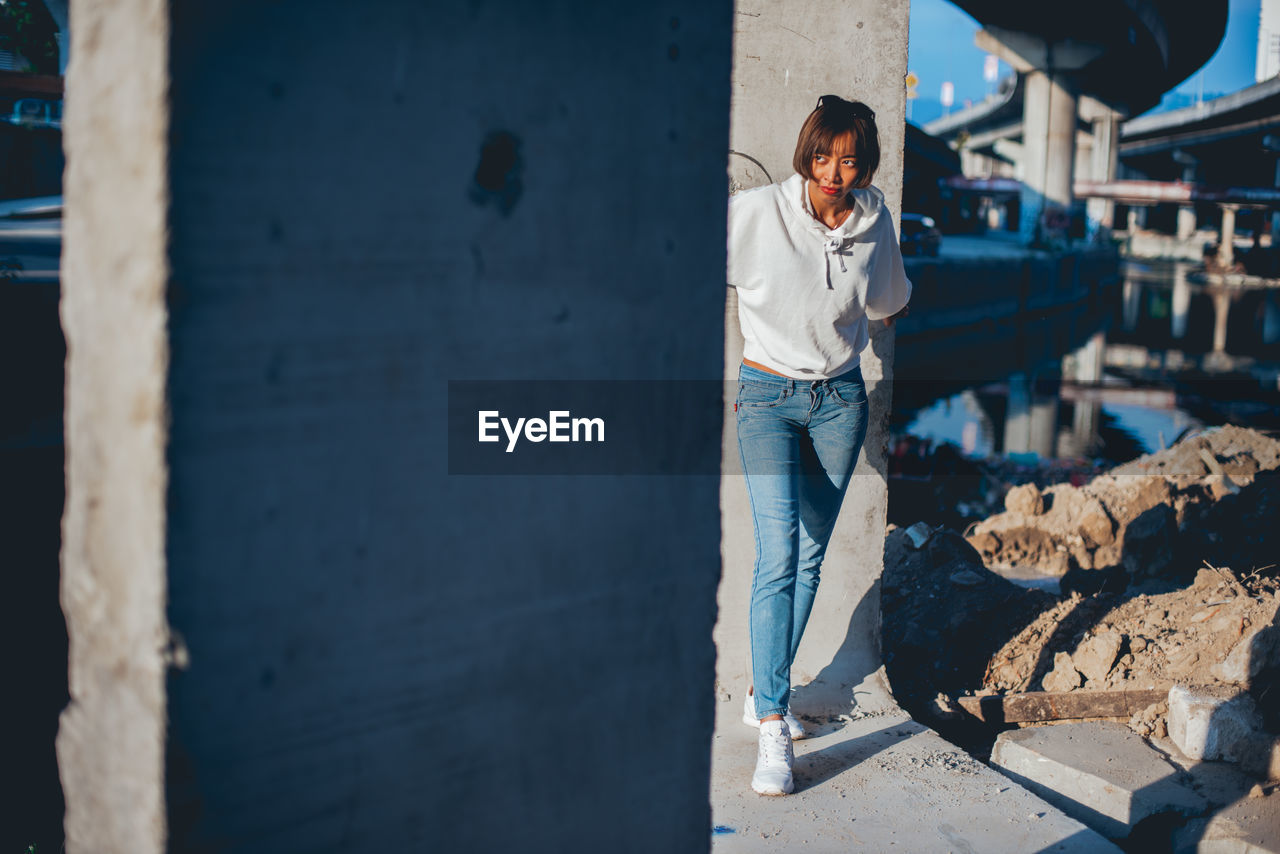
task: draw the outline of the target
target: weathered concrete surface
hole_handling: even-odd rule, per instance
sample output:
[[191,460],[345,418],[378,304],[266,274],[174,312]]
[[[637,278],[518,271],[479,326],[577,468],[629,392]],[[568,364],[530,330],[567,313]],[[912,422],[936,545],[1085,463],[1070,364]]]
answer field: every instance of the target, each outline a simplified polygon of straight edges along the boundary
[[796,793],[785,798],[754,795],[747,785],[755,761],[755,731],[725,712],[718,721],[713,756],[714,851],[718,854],[792,852],[988,852],[992,854],[1022,854],[1026,852],[1118,852],[1105,838],[951,745],[898,709],[889,708],[820,727],[818,736],[796,742]]
[[[800,126],[821,95],[834,94],[867,102],[876,112],[883,158],[875,179],[896,218],[901,190],[908,3],[903,0],[888,2],[825,0],[790,0],[774,3],[738,3],[735,20],[730,149],[751,157],[730,156],[731,183],[748,188],[791,176],[791,160]],[[866,440],[827,553],[822,583],[791,677],[800,688],[794,706],[803,713],[840,714],[851,710],[857,690],[887,696],[880,670],[878,582],[881,571],[887,499],[884,450],[891,390],[893,331],[872,323],[872,344],[862,353],[861,368],[868,385],[871,413]],[[739,696],[749,680],[748,603],[754,560],[753,526],[736,443],[732,398],[725,403],[724,476],[721,490],[723,573],[719,594],[719,615],[715,633],[718,683]],[[742,349],[734,296],[730,291],[726,319],[725,374],[729,389],[735,387]]]
[[62,714],[56,747],[65,800],[67,851],[157,854],[165,847],[163,810],[164,760],[165,539],[166,231],[166,178],[168,5],[158,0],[129,0],[108,4],[74,1],[72,12],[78,50],[66,81],[65,147],[68,153],[65,194],[61,316],[68,347],[65,416],[67,494],[63,524],[61,599],[68,627],[70,704]]
[[1207,807],[1206,800],[1186,786],[1175,767],[1122,723],[1088,722],[1013,730],[1000,735],[992,751],[991,763],[1017,782],[1109,838],[1125,838],[1141,820],[1161,813],[1198,814]]
[[1175,833],[1173,851],[1177,854],[1271,854],[1280,854],[1280,792],[1273,791],[1263,797],[1246,797],[1208,818],[1194,820],[1181,830]]
[[[337,2],[78,5],[69,128],[75,164],[68,188],[71,494],[65,597],[73,641],[73,705],[61,736],[73,852],[159,852],[165,838],[174,851],[694,851],[708,847],[714,596],[719,573],[717,477],[449,476],[448,380],[699,379],[720,387],[731,14],[727,3],[475,4],[446,8],[389,0],[354,8]],[[183,669],[169,673],[167,755],[163,755],[165,581]],[[721,426],[713,407],[674,426],[717,436]],[[166,387],[171,418],[166,497],[162,432]],[[170,212],[172,277],[165,292],[165,211]],[[172,10],[172,80],[166,79],[167,10]],[[162,108],[172,94],[172,136]]]
[[[908,851],[1115,851],[1103,838],[986,768],[912,720],[894,703],[880,666],[878,581],[882,570],[886,496],[884,451],[893,361],[893,331],[873,323],[871,346],[861,355],[872,411],[866,443],[825,560],[822,585],[793,672],[792,708],[812,726],[823,721],[819,737],[797,742],[797,793],[785,798],[763,798],[748,788],[756,753],[756,731],[741,723],[742,698],[750,678],[747,616],[755,546],[749,504],[740,475],[732,399],[726,401],[721,495],[724,573],[719,592],[717,720],[712,791],[715,851]],[[896,216],[901,189],[907,2],[789,0],[778,4],[738,4],[735,33],[730,175],[733,188],[756,186],[789,177],[796,134],[819,96],[830,93],[866,101],[877,113],[883,157],[875,180]],[[734,384],[743,349],[732,291],[726,305],[725,380]]]
[[1190,687],[1175,684],[1169,691],[1168,731],[1171,739],[1183,754],[1193,759],[1239,761],[1255,750],[1262,737],[1261,722],[1251,695],[1229,687]]

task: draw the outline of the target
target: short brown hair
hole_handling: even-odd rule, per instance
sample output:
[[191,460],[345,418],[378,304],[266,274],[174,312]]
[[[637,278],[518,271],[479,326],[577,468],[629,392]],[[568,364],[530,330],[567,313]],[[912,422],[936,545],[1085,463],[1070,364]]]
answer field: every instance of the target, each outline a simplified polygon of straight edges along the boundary
[[796,172],[812,181],[811,167],[814,156],[820,153],[831,153],[836,139],[847,134],[852,136],[854,156],[858,159],[858,179],[854,186],[859,189],[869,186],[880,162],[880,149],[874,111],[862,102],[845,100],[833,95],[819,97],[818,104],[805,121],[801,129],[793,158],[793,167]]

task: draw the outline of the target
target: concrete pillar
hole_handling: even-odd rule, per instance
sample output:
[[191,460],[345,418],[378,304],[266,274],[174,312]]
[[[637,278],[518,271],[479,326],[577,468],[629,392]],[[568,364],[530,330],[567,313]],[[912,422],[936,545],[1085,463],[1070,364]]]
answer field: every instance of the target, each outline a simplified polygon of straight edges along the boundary
[[1191,239],[1195,233],[1197,222],[1194,205],[1180,205],[1177,212],[1176,228],[1177,238],[1181,241],[1185,241]]
[[1076,126],[1076,97],[1065,85],[1065,78],[1034,70],[1026,74],[1024,105],[1024,172],[1021,208],[1020,237],[1027,243],[1042,237],[1043,216],[1046,210],[1069,210],[1073,202],[1072,188]]
[[[1091,176],[1094,181],[1107,182],[1115,180],[1118,161],[1118,146],[1120,122],[1119,115],[1111,111],[1107,111],[1092,122],[1092,133],[1093,139],[1091,163]],[[1106,239],[1114,225],[1114,201],[1107,199],[1090,199],[1086,204],[1086,213],[1090,234],[1096,239]]]
[[61,316],[68,345],[65,406],[66,500],[63,521],[61,598],[69,639],[69,704],[61,716],[56,745],[65,801],[66,850],[72,854],[160,854],[166,847],[165,759],[167,650],[170,640],[166,616],[166,368],[169,356],[167,333],[167,170],[169,5],[161,0],[124,0],[110,5],[77,0],[71,17],[81,37],[67,80],[64,143],[68,155],[64,194]]
[[1092,384],[1101,382],[1105,363],[1106,340],[1104,332],[1099,331],[1090,336],[1088,340],[1069,355],[1064,361],[1069,361],[1072,369],[1068,376],[1077,383]]
[[1034,394],[1030,410],[1029,427],[1029,449],[1043,458],[1051,458],[1055,456],[1057,441],[1057,425],[1059,402],[1057,395]]
[[1280,293],[1274,290],[1269,290],[1265,292],[1262,311],[1263,311],[1261,336],[1264,344],[1273,344],[1280,340]]
[[[494,2],[450,9],[392,0],[359,10],[335,1],[172,5],[161,0],[75,1],[67,113],[63,321],[68,342],[67,486],[61,593],[70,639],[70,702],[58,736],[69,854],[158,854],[162,851],[561,851],[596,847],[656,851],[707,850],[720,528],[718,471],[585,478],[519,472],[484,478],[453,471],[455,413],[474,440],[475,410],[450,411],[460,392],[482,386],[518,411],[543,379],[542,413],[587,380],[700,380],[703,399],[721,392],[723,291],[724,237],[732,15],[729,3],[554,5]],[[722,417],[714,404],[668,419],[683,448],[698,434],[713,458]],[[592,384],[602,405],[627,398],[637,386]]]
[[1180,262],[1174,266],[1174,280],[1171,299],[1171,334],[1174,339],[1180,339],[1186,336],[1191,298],[1191,290],[1187,275],[1189,266]]
[[1126,276],[1122,286],[1122,327],[1127,332],[1135,331],[1141,311],[1141,301],[1143,290],[1141,284]]
[[[822,94],[833,93],[867,102],[876,112],[883,158],[875,179],[895,217],[900,211],[902,165],[908,5],[906,0],[783,0],[759,6],[735,19],[730,148],[761,162],[775,182],[792,175],[791,162],[799,127]],[[857,695],[886,702],[889,692],[880,677],[878,579],[881,573],[887,501],[885,444],[891,396],[893,331],[873,322],[871,344],[862,353],[861,368],[868,385],[871,417],[864,448],[829,547],[822,584],[792,674],[793,684],[804,687],[796,700],[804,714],[848,713]],[[737,727],[750,666],[747,619],[754,554],[754,536],[747,494],[741,476],[725,476],[721,492],[724,567],[719,595],[720,611],[716,632],[718,681],[724,690],[719,721]],[[736,383],[742,345],[732,304],[726,315],[725,382]],[[731,406],[724,431],[724,471],[740,471]],[[759,180],[744,157],[730,158],[731,179],[744,186]]]
[[1228,269],[1235,264],[1234,255],[1235,221],[1237,206],[1229,204],[1221,204],[1222,212],[1220,238],[1220,246],[1218,256],[1218,263],[1221,268]]
[[1031,377],[1024,373],[1015,373],[1008,378],[1008,402],[1005,419],[1003,448],[1005,453],[1025,453],[1031,450],[1031,421],[1032,399]]
[[1213,354],[1221,355],[1226,353],[1229,312],[1232,300],[1229,292],[1223,289],[1218,289],[1212,292],[1212,299],[1214,310]]

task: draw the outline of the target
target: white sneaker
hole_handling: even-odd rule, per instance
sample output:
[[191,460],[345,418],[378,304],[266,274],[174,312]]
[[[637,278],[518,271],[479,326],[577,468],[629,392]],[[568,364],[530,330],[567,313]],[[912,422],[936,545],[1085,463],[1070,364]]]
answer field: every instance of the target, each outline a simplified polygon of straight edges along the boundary
[[792,743],[787,727],[783,721],[773,720],[761,722],[758,746],[758,757],[751,783],[752,790],[761,795],[783,795],[792,793],[794,789],[792,769],[794,758]]
[[[783,719],[793,740],[798,740],[806,737],[807,733],[802,724],[788,710],[784,712]],[[745,696],[743,722],[756,728],[760,728],[761,722],[757,716],[754,701],[754,695],[750,694]]]

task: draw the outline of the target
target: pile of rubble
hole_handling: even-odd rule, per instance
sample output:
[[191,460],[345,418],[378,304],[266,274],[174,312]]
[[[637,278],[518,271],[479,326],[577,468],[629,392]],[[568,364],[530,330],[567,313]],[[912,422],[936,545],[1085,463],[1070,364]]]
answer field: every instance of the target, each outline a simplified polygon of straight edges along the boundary
[[[1273,565],[1280,551],[1280,443],[1254,431],[1224,426],[1110,471],[1081,486],[1016,487],[1006,496],[1005,511],[974,526],[967,537],[918,525],[888,531],[882,592],[884,656],[895,694],[907,709],[960,743],[973,743],[981,730],[972,713],[978,704],[1030,696],[1045,697],[1043,720],[1061,719],[1068,707],[1076,718],[1108,717],[1126,721],[1143,737],[1163,737],[1169,730],[1166,694],[1175,685],[1248,696],[1262,715],[1261,728],[1280,733],[1280,574]],[[1062,596],[1014,585],[1000,574],[1029,569],[1061,579]],[[1038,720],[1003,716],[1001,722]],[[1087,713],[1092,701],[1102,712]]]
[[1014,487],[1005,498],[1006,511],[976,524],[967,538],[993,570],[1032,564],[1040,571],[1063,576],[1065,587],[1090,592],[1107,586],[1126,587],[1143,578],[1186,577],[1204,564],[1241,566],[1265,560],[1266,532],[1249,523],[1270,523],[1279,507],[1267,475],[1280,467],[1280,442],[1248,429],[1226,426],[1189,438],[1171,448],[1118,467],[1080,487],[1062,483],[1043,490],[1032,484]]

